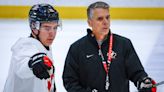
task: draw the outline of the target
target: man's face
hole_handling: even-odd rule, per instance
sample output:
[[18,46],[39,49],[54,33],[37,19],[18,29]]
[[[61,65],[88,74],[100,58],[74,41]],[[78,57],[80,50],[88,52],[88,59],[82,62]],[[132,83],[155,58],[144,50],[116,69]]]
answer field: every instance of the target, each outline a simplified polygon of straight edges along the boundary
[[50,46],[52,43],[56,35],[57,28],[58,26],[57,22],[45,22],[43,23],[42,23],[40,28],[39,31],[40,31],[39,34],[39,38],[41,42],[44,46]]
[[89,25],[92,29],[94,35],[99,36],[103,36],[108,34],[109,32],[110,23],[110,19],[109,10],[107,9],[99,8],[95,8],[97,9],[93,9],[92,12],[92,18],[88,20]]

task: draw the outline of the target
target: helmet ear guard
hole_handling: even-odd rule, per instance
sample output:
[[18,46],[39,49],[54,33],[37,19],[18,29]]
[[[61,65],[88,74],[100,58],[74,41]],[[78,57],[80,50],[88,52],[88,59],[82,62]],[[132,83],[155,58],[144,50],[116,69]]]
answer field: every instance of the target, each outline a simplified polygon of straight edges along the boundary
[[31,22],[30,24],[31,30],[35,29],[39,30],[40,26],[40,22],[36,21],[37,22]]
[[60,19],[58,22],[58,28],[60,28],[59,31],[63,30],[62,29],[62,21]]

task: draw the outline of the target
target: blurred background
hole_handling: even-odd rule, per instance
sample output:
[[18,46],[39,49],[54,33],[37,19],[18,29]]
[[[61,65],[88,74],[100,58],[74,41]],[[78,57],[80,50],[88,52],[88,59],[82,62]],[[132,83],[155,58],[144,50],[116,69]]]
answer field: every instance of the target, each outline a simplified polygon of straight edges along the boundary
[[[0,0],[0,60],[0,92],[3,92],[3,88],[5,84],[7,77],[10,64],[11,54],[11,48],[14,43],[21,37],[28,37],[31,31],[30,31],[28,19],[28,12],[30,8],[33,4],[44,3],[48,3],[54,6],[59,12],[60,16],[62,20],[62,30],[58,32],[55,40],[52,46],[53,50],[53,56],[56,70],[55,75],[56,84],[58,92],[66,92],[63,86],[62,77],[63,68],[65,60],[66,55],[71,44],[86,34],[86,29],[88,26],[86,16],[86,10],[87,6],[98,0]],[[110,11],[111,15],[111,28],[112,32],[126,37],[130,38],[139,57],[146,71],[149,75],[151,77],[157,82],[164,81],[164,35],[164,0],[101,0],[108,3],[111,7]],[[130,92],[137,92],[137,89],[132,82],[130,85]],[[157,87],[157,92],[164,92],[164,84]]]

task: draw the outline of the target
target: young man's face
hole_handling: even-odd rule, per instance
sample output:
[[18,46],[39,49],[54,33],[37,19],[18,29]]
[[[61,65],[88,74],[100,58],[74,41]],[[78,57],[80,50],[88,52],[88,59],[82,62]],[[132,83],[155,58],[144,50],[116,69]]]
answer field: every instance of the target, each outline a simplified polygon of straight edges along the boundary
[[56,35],[57,27],[58,27],[58,23],[56,22],[45,22],[43,23],[42,23],[40,28],[39,31],[39,35],[38,35],[41,42],[44,46],[50,46],[52,43]]
[[92,29],[94,35],[101,36],[102,35],[103,36],[108,34],[109,32],[110,23],[110,19],[109,10],[107,9],[99,8],[95,8],[97,9],[93,9],[92,12],[92,18],[88,20],[89,25]]

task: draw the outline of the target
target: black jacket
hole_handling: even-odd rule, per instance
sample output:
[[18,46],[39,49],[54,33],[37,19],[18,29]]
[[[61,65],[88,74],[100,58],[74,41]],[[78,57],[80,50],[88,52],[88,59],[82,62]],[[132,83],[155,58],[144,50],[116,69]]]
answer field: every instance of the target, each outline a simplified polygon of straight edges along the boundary
[[[66,58],[63,75],[63,82],[65,87],[68,92],[91,92],[92,89],[96,89],[100,92],[129,92],[129,80],[131,80],[136,86],[136,82],[140,79],[147,76],[139,59],[136,53],[130,40],[124,37],[114,34],[113,35],[113,48],[112,50],[117,54],[115,58],[112,59],[112,63],[111,63],[109,71],[110,83],[110,89],[109,91],[105,91],[105,83],[106,73],[103,66],[101,58],[98,53],[98,46],[97,42],[95,38],[91,36],[91,30],[88,30],[88,34],[71,45]],[[102,51],[105,58],[105,60],[107,60],[107,56],[108,48],[110,33],[109,33],[107,38],[102,44]],[[87,55],[92,55],[91,57],[87,57]]]

